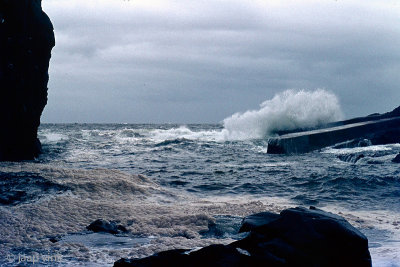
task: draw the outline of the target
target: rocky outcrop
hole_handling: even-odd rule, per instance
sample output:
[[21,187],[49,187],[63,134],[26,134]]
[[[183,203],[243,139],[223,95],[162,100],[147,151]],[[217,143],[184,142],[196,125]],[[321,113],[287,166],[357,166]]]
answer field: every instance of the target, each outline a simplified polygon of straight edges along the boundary
[[339,122],[331,123],[317,129],[298,129],[297,131],[281,133],[279,137],[269,139],[268,144],[268,153],[273,154],[281,154],[304,153],[341,143],[352,144],[368,144],[375,145],[396,143],[400,143],[400,106],[391,112],[383,114],[375,114],[368,116]]
[[89,230],[95,232],[101,232],[113,234],[126,233],[129,231],[122,225],[117,224],[117,222],[113,221],[109,221],[101,219],[98,219],[90,224],[90,225],[86,227]]
[[262,212],[260,213],[254,214],[244,218],[241,226],[239,230],[239,233],[244,232],[249,232],[260,226],[265,225],[274,220],[278,219],[280,215],[275,213],[269,212]]
[[51,56],[51,50],[55,43],[52,23],[41,7],[41,0],[0,0],[0,128],[0,160],[19,160],[32,159],[40,153],[41,146],[37,136],[37,130],[40,123],[40,117],[47,102],[47,90],[49,61]]
[[267,212],[252,215],[244,219],[241,231],[249,231],[249,235],[243,239],[227,245],[213,245],[197,250],[174,250],[161,252],[149,257],[141,259],[122,259],[116,262],[113,266],[333,266],[371,266],[371,259],[369,251],[367,238],[344,219],[336,215],[311,207],[310,209],[300,208],[293,208],[285,210],[278,214]]
[[396,163],[400,163],[400,152],[397,156],[396,154],[396,157],[392,159],[392,162]]

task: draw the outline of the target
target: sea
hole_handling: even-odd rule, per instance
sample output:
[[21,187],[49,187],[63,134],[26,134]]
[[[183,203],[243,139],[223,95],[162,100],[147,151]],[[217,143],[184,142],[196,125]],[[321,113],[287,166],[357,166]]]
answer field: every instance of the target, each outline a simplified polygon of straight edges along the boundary
[[[112,266],[117,259],[144,257],[164,250],[180,248],[197,248],[216,243],[227,244],[245,236],[237,233],[244,216],[263,211],[279,212],[286,208],[299,206],[306,207],[313,206],[342,216],[368,237],[373,266],[400,266],[400,165],[391,161],[400,151],[400,144],[372,146],[365,142],[357,146],[333,146],[314,152],[297,155],[272,155],[267,153],[268,137],[273,134],[270,121],[267,132],[264,124],[254,124],[271,106],[271,101],[252,111],[233,115],[223,122],[215,124],[41,124],[38,134],[44,151],[35,161],[0,162],[0,266]],[[89,232],[86,227],[97,219],[112,221],[125,226],[129,232],[115,235]],[[282,114],[289,118],[291,108],[286,108],[276,121],[282,120]],[[298,127],[299,119],[292,127]],[[327,117],[315,119],[323,121]],[[256,132],[266,134],[257,136]],[[247,122],[253,118],[253,124]]]

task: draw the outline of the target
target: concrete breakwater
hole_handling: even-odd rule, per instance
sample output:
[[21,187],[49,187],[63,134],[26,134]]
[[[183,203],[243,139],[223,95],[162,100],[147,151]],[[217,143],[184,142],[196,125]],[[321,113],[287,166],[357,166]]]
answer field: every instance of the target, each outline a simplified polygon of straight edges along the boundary
[[355,140],[360,140],[368,139],[370,144],[374,145],[396,143],[400,142],[400,115],[397,107],[394,111],[380,115],[376,115],[353,119],[346,121],[333,123],[319,129],[303,130],[286,133],[274,138],[270,138],[268,142],[268,153],[273,154],[284,154],[305,153],[348,141]]

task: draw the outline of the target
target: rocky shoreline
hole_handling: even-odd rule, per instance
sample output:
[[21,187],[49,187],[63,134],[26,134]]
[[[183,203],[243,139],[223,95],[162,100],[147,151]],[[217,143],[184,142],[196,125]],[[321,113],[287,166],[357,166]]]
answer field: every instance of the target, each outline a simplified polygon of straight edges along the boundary
[[342,217],[311,207],[307,209],[298,207],[284,210],[278,214],[266,212],[250,215],[243,220],[242,226],[239,232],[248,232],[249,234],[244,238],[226,245],[216,244],[199,249],[179,249],[160,252],[148,257],[140,259],[120,259],[113,264],[117,267],[124,266],[258,266],[372,266],[370,254],[368,248],[368,239]]

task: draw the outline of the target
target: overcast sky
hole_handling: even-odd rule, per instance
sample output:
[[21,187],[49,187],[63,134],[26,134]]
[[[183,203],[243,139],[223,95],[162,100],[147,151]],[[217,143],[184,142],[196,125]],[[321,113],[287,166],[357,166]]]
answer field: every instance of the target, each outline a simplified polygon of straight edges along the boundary
[[42,118],[42,122],[114,122],[153,123],[176,122],[180,123],[219,122],[234,113],[258,108],[262,102],[287,89],[308,89],[324,88],[338,96],[346,118],[355,116],[388,111],[400,105],[400,0],[301,0],[287,1],[269,0],[265,1],[235,0],[192,0],[165,1],[151,0],[43,0],[43,9],[50,17],[55,27],[56,43],[50,65],[49,100]]

